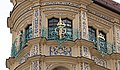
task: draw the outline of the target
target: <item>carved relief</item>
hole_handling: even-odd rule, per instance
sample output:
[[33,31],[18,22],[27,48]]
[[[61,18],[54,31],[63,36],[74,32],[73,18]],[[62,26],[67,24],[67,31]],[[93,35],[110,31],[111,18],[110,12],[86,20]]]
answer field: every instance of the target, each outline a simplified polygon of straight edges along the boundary
[[80,49],[80,56],[87,57],[85,58],[90,58],[90,54],[89,49],[90,48],[82,46]]
[[29,52],[26,54],[20,59],[19,64],[21,64],[25,62],[28,58],[29,56],[30,58],[30,52]]
[[39,61],[33,61],[31,64],[31,70],[39,70]]
[[39,70],[42,70],[42,62],[40,62],[39,66]]
[[50,55],[60,55],[71,56],[72,55],[72,51],[71,47],[67,47],[63,46],[65,47],[54,46],[56,47],[50,46]]
[[39,15],[40,19],[39,30],[40,38],[42,35],[42,14],[41,13],[42,13],[40,9],[40,16]]
[[106,61],[102,59],[95,57],[97,56],[92,56],[92,61],[93,59],[95,63],[101,66],[107,67],[106,66]]
[[87,39],[88,31],[88,25],[87,20],[87,16],[86,12],[82,11],[81,12],[81,23],[82,33],[82,37],[83,39]]
[[[42,19],[41,21],[42,15],[41,17],[41,12],[38,8],[38,10],[35,10],[34,13],[33,26],[34,31],[33,29],[34,32],[33,35],[34,33],[34,38],[41,36],[41,26],[40,28],[41,24]],[[39,18],[40,18],[40,19],[39,20]]]
[[33,45],[33,47],[32,47],[30,52],[30,56],[34,56],[39,54],[38,50],[39,52],[39,45],[35,44],[37,45]]
[[116,27],[116,44],[117,52],[119,52],[120,54],[120,27]]
[[53,64],[46,64],[46,70],[49,70],[49,67],[53,66],[51,65]]
[[73,70],[76,70],[76,66],[77,65],[73,64],[72,65]]
[[88,63],[84,62],[82,63],[81,64],[81,70],[90,70],[90,67]]

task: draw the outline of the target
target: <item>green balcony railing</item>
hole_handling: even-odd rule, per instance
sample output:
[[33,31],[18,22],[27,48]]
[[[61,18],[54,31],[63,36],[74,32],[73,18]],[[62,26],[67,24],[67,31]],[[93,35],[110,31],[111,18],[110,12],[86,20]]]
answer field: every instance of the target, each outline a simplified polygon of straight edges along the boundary
[[54,30],[52,31],[50,31],[50,29],[53,30],[50,28],[42,28],[42,37],[43,37],[49,40],[54,40],[60,44],[58,45],[62,45],[63,42],[68,41],[73,41],[77,39],[80,39],[81,33],[77,30],[79,29],[72,29],[72,31],[70,32],[65,31],[67,32],[65,32],[63,37],[60,39],[59,40],[58,32]]
[[103,54],[111,54],[115,52],[115,47],[114,43],[110,43],[105,41],[106,42],[102,42],[98,39],[96,38],[93,40],[88,40],[94,43],[94,48],[96,49]]
[[[69,41],[73,41],[77,39],[81,39],[81,32],[77,29],[72,29],[71,34],[69,33],[71,32],[66,33],[68,32],[65,33],[63,38],[59,39],[58,34],[59,33],[52,31],[54,32],[49,32],[48,34],[48,30],[50,29],[46,28],[42,28],[42,36],[41,34],[42,38],[45,38],[49,40],[54,40],[59,43],[60,47],[61,46],[63,42]],[[112,43],[107,42],[101,43],[99,39],[97,38],[93,38],[95,39],[91,38],[87,41],[90,41],[94,43],[94,48],[96,49],[103,54],[111,54],[115,52],[115,45]],[[16,57],[21,50],[26,46],[27,46],[27,41],[29,40],[25,38],[25,33],[23,33],[19,36],[21,37],[20,41],[21,40],[19,43],[21,44],[17,45],[16,42],[18,39],[18,38],[15,39],[12,45],[11,54],[12,57]],[[31,37],[30,39],[32,39]],[[49,34],[51,35],[48,35]],[[93,40],[90,40],[91,39]]]

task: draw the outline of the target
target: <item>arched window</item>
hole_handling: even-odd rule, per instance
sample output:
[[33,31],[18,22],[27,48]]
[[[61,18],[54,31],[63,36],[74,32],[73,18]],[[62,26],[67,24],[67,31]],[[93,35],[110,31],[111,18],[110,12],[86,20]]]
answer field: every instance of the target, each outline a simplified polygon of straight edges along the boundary
[[[57,32],[59,31],[57,30],[58,24],[60,20],[59,18],[54,18],[54,17],[50,19],[48,19],[48,39],[52,39],[50,40],[56,39],[54,38],[55,36],[58,37],[57,35],[59,34]],[[65,25],[64,29],[66,29],[62,31],[64,32],[65,30],[64,38],[66,38],[68,40],[72,40],[72,20],[71,20],[67,18],[62,18],[61,21],[62,19],[62,23],[66,24]],[[55,32],[56,32],[56,33],[55,34]],[[63,36],[62,35],[62,37],[63,37]]]

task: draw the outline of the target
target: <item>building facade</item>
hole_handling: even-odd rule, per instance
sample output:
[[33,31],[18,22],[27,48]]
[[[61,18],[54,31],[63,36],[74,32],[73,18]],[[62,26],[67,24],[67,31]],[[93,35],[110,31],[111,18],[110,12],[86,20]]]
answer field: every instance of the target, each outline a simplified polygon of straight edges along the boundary
[[6,67],[10,70],[120,70],[120,4],[115,2],[111,0],[11,0],[14,6],[12,11],[10,12],[10,16],[7,21],[8,28],[10,28],[10,32],[12,33],[12,40],[11,57],[9,57],[6,61]]

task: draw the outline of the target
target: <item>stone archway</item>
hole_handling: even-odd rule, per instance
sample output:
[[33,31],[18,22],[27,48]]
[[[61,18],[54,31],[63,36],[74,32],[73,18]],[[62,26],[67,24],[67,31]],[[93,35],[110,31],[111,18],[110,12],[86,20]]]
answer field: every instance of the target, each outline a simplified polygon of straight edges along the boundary
[[64,67],[57,67],[51,70],[70,70]]

